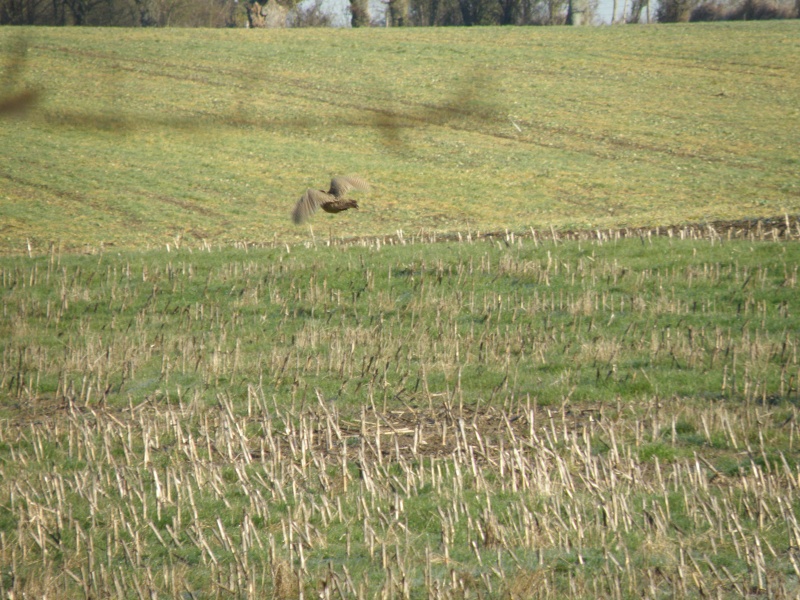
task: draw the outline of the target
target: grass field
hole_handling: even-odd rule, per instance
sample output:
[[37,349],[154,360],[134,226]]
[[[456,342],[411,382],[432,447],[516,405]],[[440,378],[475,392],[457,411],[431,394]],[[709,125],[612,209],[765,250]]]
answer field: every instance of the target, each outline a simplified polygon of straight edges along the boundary
[[[0,98],[36,85],[40,100],[27,113],[0,121],[0,596],[11,598],[312,598],[796,598],[800,592],[800,372],[798,166],[798,25],[786,22],[663,27],[321,31],[157,31],[0,28],[10,57]],[[302,189],[348,171],[364,174],[375,186],[358,212],[314,216],[313,229],[291,227],[288,213]]]
[[798,133],[800,129],[800,23],[788,22],[575,29],[549,28],[265,31],[2,28],[0,46],[10,58],[5,90],[40,89],[40,103],[21,120],[4,120],[0,135],[0,251],[47,251],[51,241],[68,250],[103,244],[129,248],[161,247],[179,237],[193,244],[305,240],[309,230],[292,226],[287,215],[306,186],[324,187],[332,174],[361,173],[375,188],[360,212],[335,221],[326,215],[313,222],[318,234],[344,236],[394,233],[396,229],[448,231],[667,225],[718,219],[796,214],[800,206]]

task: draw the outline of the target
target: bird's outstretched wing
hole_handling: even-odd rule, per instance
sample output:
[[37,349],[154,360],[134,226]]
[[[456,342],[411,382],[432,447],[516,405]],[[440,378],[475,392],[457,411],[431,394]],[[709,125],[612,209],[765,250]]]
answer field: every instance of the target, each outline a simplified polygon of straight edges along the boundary
[[326,201],[330,200],[329,196],[320,190],[311,189],[307,189],[296,204],[292,214],[292,219],[295,224],[301,224],[306,220]]
[[369,191],[369,185],[366,180],[358,176],[351,175],[349,176],[342,176],[336,177],[331,180],[330,189],[329,193],[339,199],[351,190],[364,191]]

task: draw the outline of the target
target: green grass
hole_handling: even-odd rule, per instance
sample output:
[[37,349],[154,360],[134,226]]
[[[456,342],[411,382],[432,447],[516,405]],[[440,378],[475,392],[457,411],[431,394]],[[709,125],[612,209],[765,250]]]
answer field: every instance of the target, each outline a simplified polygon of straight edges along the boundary
[[797,515],[798,298],[796,241],[674,236],[553,240],[510,239],[439,243],[315,245],[273,248],[65,254],[0,258],[4,318],[0,325],[0,562],[6,566],[3,590],[68,597],[143,593],[213,595],[311,596],[337,584],[345,595],[368,598],[381,593],[424,597],[436,587],[454,596],[517,597],[624,596],[795,594],[799,582],[793,546]]
[[800,125],[798,22],[595,28],[486,28],[262,31],[5,28],[0,31],[0,50],[10,57],[2,95],[35,87],[41,99],[22,119],[4,119],[0,135],[0,250],[47,252],[51,242],[65,249],[163,247],[180,239],[185,244],[290,241],[308,238],[308,229],[292,227],[287,214],[306,186],[325,187],[331,174],[361,172],[375,187],[359,212],[338,216],[320,215],[312,223],[318,235],[344,237],[425,230],[448,231],[665,225],[709,220],[794,214],[799,208],[797,135]]

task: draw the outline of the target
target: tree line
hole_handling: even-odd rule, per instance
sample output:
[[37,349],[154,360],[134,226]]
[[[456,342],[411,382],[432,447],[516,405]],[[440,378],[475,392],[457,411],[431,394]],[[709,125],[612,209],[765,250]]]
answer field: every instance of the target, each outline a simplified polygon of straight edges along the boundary
[[[0,0],[0,25],[163,27],[198,27],[331,26],[334,20],[325,10],[321,0],[310,3],[299,0],[262,0],[263,5],[256,0]],[[596,12],[598,0],[383,0],[379,14],[373,14],[368,0],[350,0],[350,23],[353,27],[374,26],[462,26],[485,25],[558,25],[572,23],[575,15],[580,13],[580,22],[591,23]],[[800,13],[800,0],[659,0],[651,13],[650,0],[616,0],[613,14],[617,15],[617,3],[622,4],[622,21],[630,23],[653,20],[662,22],[745,19],[796,18]]]
[[0,24],[4,25],[91,26],[151,27],[181,26],[186,27],[230,27],[238,25],[239,3],[234,0],[0,0]]
[[[284,26],[327,26],[333,23],[333,17],[325,12],[321,0],[311,4],[302,4],[296,0],[221,0],[0,0],[0,24],[61,26],[70,25],[142,27],[238,27],[274,25],[274,19],[265,18],[268,11],[285,17]],[[350,0],[350,24],[355,27],[366,26],[422,26],[562,24],[566,21],[569,0],[389,0],[382,14],[372,14],[368,0]]]

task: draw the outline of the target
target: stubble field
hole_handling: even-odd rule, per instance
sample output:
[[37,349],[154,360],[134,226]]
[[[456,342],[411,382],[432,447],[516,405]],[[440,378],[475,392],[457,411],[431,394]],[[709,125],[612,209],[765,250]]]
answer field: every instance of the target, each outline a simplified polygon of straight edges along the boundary
[[[10,42],[5,97],[31,84],[39,99],[25,114],[2,120],[0,300],[0,595],[11,597],[531,598],[796,597],[800,588],[797,409],[800,400],[797,185],[797,23],[571,30],[321,31],[264,32],[60,30],[0,30],[0,40]],[[289,211],[302,189],[342,172],[360,172],[374,183],[359,212],[315,216],[311,229],[290,228]]]

